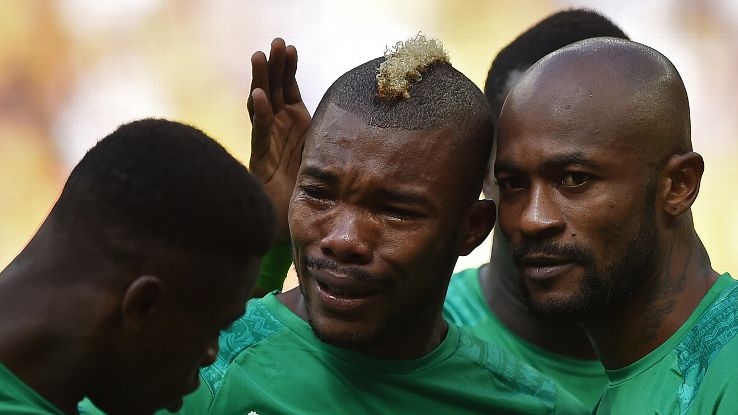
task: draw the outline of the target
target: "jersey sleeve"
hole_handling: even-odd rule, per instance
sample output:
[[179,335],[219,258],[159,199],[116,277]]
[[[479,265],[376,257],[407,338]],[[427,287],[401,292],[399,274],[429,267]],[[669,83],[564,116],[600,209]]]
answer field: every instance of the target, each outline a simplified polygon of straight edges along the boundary
[[593,413],[593,408],[586,408],[580,400],[574,397],[571,393],[557,385],[557,395],[555,412],[554,413],[558,415],[575,414],[580,414],[584,415]]
[[267,292],[277,290],[281,291],[292,261],[291,243],[275,244],[263,257],[261,263],[260,274],[257,283],[257,287]]
[[738,341],[733,341],[730,345],[723,350],[711,365],[710,369],[700,389],[705,389],[699,393],[704,395],[699,398],[700,404],[697,408],[691,408],[689,414],[706,413],[717,415],[738,414],[738,374]]

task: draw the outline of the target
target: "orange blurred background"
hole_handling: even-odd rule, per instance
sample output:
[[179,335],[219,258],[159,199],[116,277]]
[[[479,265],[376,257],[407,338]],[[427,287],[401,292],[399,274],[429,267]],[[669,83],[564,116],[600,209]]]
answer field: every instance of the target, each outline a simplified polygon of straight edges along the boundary
[[[23,247],[53,205],[70,170],[90,146],[124,122],[151,116],[185,121],[208,132],[243,162],[248,161],[250,127],[245,107],[250,81],[249,58],[254,51],[268,49],[272,37],[279,36],[296,45],[300,54],[298,78],[307,107],[313,111],[324,91],[342,72],[382,54],[385,48],[420,31],[443,40],[454,65],[482,87],[489,64],[498,50],[536,21],[562,8],[587,6],[599,10],[619,24],[631,38],[660,50],[674,62],[685,80],[691,100],[694,148],[705,157],[706,169],[700,196],[693,210],[697,227],[718,271],[738,271],[738,216],[731,209],[738,199],[738,109],[733,92],[738,76],[738,5],[731,0],[577,1],[530,0],[435,1],[431,0],[354,2],[348,1],[259,0],[239,1],[213,0],[3,0],[0,4],[0,267],[6,266]],[[481,264],[488,259],[489,241],[456,265],[459,269]]]

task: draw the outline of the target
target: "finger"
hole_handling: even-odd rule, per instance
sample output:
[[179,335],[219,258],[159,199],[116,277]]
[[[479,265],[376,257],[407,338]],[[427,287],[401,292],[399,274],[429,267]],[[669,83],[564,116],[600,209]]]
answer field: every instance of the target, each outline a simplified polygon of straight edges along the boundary
[[262,89],[262,91],[267,91],[269,87],[269,79],[268,64],[266,56],[263,52],[257,51],[251,56],[252,76],[249,98],[247,104],[250,118],[253,122],[254,113],[253,112],[253,106],[252,97],[254,89]]
[[287,166],[295,169],[299,169],[305,144],[304,134],[302,135],[299,140],[296,146],[291,149],[291,153],[289,157]]
[[269,96],[273,111],[275,114],[281,111],[284,106],[283,87],[282,83],[284,78],[286,48],[284,40],[280,38],[277,38],[272,41],[268,64],[269,74]]
[[270,131],[273,120],[273,115],[271,107],[266,94],[261,88],[255,88],[251,95],[251,99],[253,107],[253,111],[251,141],[251,149],[252,157],[258,157],[269,151],[270,147]]
[[297,68],[298,57],[296,48],[292,45],[289,45],[286,49],[285,69],[283,86],[284,90],[284,100],[286,104],[292,104],[301,101],[301,96],[297,82],[295,77]]

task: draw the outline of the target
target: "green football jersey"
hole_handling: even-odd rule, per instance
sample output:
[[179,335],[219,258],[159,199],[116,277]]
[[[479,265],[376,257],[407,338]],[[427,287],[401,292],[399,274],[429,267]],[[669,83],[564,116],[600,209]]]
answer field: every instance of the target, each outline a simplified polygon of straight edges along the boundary
[[738,284],[727,273],[720,277],[680,329],[654,351],[630,365],[620,369],[607,371],[610,382],[597,409],[597,414],[738,414],[738,299]]
[[482,292],[479,268],[463,270],[452,276],[444,305],[444,316],[463,330],[484,341],[494,345],[514,355],[551,378],[580,401],[588,408],[594,408],[608,383],[604,368],[599,360],[581,360],[553,353],[528,342],[510,331],[491,311]]
[[0,414],[29,415],[64,415],[60,410],[50,403],[18,378],[7,368],[0,363]]
[[464,333],[451,324],[441,345],[426,356],[415,360],[383,360],[323,343],[316,338],[308,324],[289,310],[272,293],[262,299],[250,300],[246,313],[221,335],[219,356],[213,365],[202,370],[200,389],[186,398],[181,414],[244,414],[260,415],[283,414],[530,414],[579,414],[590,413],[575,398],[557,387],[553,381],[508,353]]

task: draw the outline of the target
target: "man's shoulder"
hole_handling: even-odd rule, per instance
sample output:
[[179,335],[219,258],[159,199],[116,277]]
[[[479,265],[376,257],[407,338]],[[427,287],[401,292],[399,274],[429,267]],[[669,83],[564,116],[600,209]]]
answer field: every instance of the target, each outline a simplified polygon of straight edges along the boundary
[[731,281],[716,300],[705,310],[675,349],[680,367],[686,378],[693,372],[704,373],[715,359],[719,356],[728,345],[733,344],[737,341],[736,334],[738,334],[738,282]]
[[496,346],[461,331],[458,349],[453,357],[461,362],[466,377],[472,378],[476,377],[479,383],[485,386],[486,394],[494,400],[494,395],[512,397],[521,408],[529,407],[528,412],[534,413],[538,410],[533,408],[546,408],[551,413],[575,414],[580,413],[589,413],[588,409],[583,406],[581,402],[556,384],[552,378],[543,374],[513,354]]
[[678,391],[681,409],[689,408],[696,399],[700,399],[700,395],[711,394],[714,390],[719,392],[731,385],[734,390],[738,385],[738,361],[735,356],[738,351],[738,283],[731,281],[718,298],[702,315],[675,350],[683,382]]
[[247,305],[245,313],[239,318],[226,330],[222,332],[219,338],[219,349],[217,357],[213,364],[201,370],[201,377],[213,394],[217,391],[227,370],[236,358],[249,348],[266,341],[285,327],[283,322],[273,313],[278,301],[272,293],[261,299],[251,299]]
[[557,387],[551,378],[542,374],[516,356],[496,346],[466,333],[461,330],[459,345],[456,355],[458,359],[462,359],[470,363],[470,368],[474,368],[489,377],[504,390],[528,395],[532,395],[544,400],[556,402]]
[[275,315],[274,309],[279,306],[278,301],[274,294],[268,294],[265,298],[253,299],[248,302],[245,313],[231,324],[228,329],[222,332],[219,339],[219,349],[218,358],[230,362],[234,359],[245,349],[266,339],[284,327],[284,323]]
[[47,401],[6,367],[0,362],[0,414],[37,415],[60,415],[63,413]]

